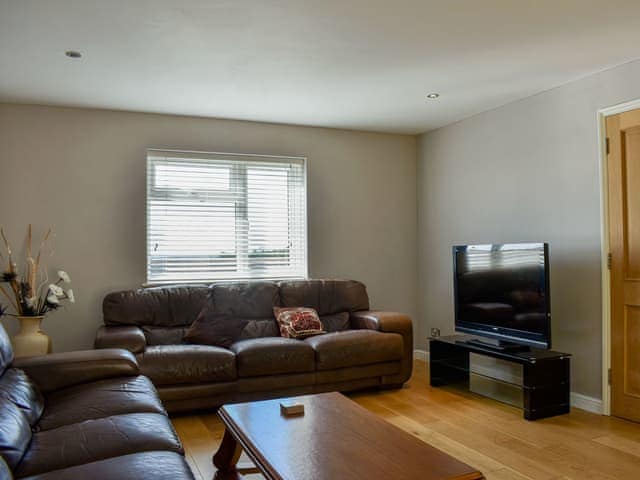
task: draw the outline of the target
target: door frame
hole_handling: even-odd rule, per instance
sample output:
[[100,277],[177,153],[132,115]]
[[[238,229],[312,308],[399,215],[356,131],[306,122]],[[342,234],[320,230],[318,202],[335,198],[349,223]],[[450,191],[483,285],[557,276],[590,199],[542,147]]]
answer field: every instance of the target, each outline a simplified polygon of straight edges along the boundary
[[610,271],[608,267],[609,243],[608,181],[608,161],[606,149],[606,117],[613,115],[640,108],[640,99],[630,101],[597,110],[598,143],[600,176],[600,184],[601,234],[601,268],[602,276],[601,280],[602,294],[602,411],[603,415],[611,415],[611,387],[609,383],[609,370],[611,366],[611,303],[610,280]]

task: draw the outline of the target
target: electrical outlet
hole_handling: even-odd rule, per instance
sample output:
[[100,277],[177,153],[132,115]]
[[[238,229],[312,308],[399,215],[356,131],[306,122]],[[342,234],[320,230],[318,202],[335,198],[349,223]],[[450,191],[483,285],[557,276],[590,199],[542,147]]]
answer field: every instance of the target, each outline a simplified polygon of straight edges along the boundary
[[431,337],[436,338],[440,336],[440,329],[438,328],[432,328],[430,329],[431,335]]

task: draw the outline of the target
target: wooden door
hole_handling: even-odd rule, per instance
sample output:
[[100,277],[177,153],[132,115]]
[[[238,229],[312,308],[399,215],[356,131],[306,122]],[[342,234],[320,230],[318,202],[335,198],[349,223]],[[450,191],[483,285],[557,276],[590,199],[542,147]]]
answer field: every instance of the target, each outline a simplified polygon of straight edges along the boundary
[[640,109],[607,117],[606,126],[608,141],[608,176],[611,301],[611,414],[640,423]]

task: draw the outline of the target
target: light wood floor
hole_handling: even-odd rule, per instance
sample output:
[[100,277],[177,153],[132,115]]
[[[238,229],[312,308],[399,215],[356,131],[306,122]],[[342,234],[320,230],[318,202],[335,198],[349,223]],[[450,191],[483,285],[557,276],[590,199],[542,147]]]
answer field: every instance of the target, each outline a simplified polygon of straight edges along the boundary
[[[575,409],[570,414],[532,422],[525,421],[520,410],[467,392],[448,388],[431,388],[427,381],[426,364],[416,360],[413,376],[408,386],[400,390],[360,393],[349,395],[353,400],[388,421],[437,448],[482,471],[488,480],[615,479],[640,479],[640,425]],[[221,440],[224,428],[213,412],[173,418],[173,423],[184,445],[190,465],[199,480],[212,480],[215,471],[210,460]],[[257,474],[246,477],[253,480],[262,478]],[[249,462],[244,456],[240,462]]]

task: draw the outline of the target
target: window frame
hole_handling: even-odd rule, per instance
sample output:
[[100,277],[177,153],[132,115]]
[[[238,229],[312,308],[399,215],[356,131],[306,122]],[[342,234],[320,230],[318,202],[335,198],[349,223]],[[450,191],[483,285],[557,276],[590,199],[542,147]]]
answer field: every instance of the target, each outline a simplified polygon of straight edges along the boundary
[[[173,285],[227,283],[242,281],[270,281],[304,279],[309,279],[308,209],[308,160],[306,156],[288,155],[252,154],[232,152],[217,152],[160,148],[146,148],[145,183],[145,277],[144,287]],[[205,161],[209,158],[223,161],[227,160],[231,163],[245,160],[255,162],[264,161],[274,163],[289,163],[294,160],[302,165],[302,186],[304,190],[302,211],[303,215],[302,237],[304,257],[303,268],[303,275],[299,277],[246,277],[240,276],[236,278],[212,278],[200,280],[186,280],[181,279],[163,280],[149,278],[150,264],[151,257],[149,236],[150,218],[150,199],[151,183],[150,178],[156,173],[151,171],[151,157],[172,154],[178,158],[183,156],[187,159]],[[231,178],[230,183],[230,188],[228,192],[221,192],[219,196],[221,200],[225,197],[236,201],[238,193],[233,191],[236,178]],[[245,187],[243,202],[246,209],[248,204],[248,191]],[[238,258],[238,263],[243,261],[249,262],[248,252],[243,259]],[[246,182],[248,168],[245,167],[245,180]],[[232,165],[231,169],[236,169],[240,165]],[[237,214],[234,218],[237,226],[238,220]],[[204,192],[199,195],[208,195]]]

